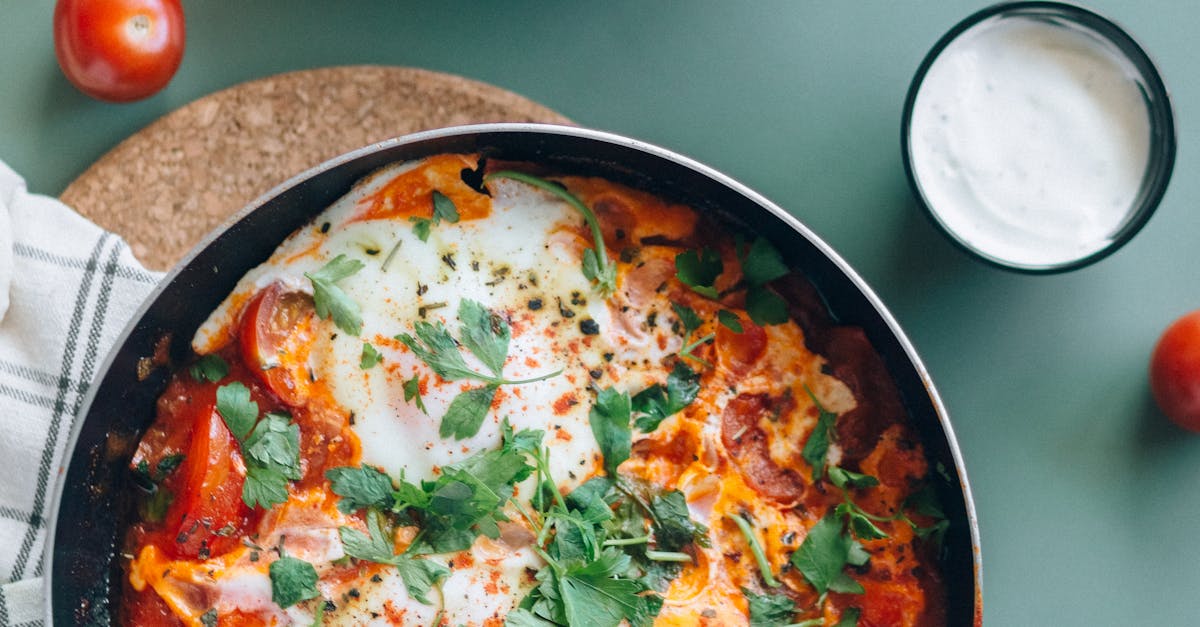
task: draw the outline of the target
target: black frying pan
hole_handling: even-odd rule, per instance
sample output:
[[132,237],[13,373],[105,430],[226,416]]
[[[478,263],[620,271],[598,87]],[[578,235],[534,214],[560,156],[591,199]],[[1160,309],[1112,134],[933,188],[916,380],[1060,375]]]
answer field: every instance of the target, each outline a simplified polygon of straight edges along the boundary
[[172,364],[187,360],[194,331],[247,271],[266,260],[281,241],[345,193],[354,182],[383,165],[443,152],[481,153],[492,158],[543,163],[556,172],[603,176],[712,213],[768,237],[791,267],[802,270],[814,284],[838,322],[863,328],[887,365],[922,436],[931,463],[940,464],[951,481],[938,482],[939,496],[951,525],[945,540],[944,575],[949,587],[949,625],[972,625],[981,620],[982,578],[977,525],[968,482],[949,419],[922,363],[892,316],[857,274],[829,247],[787,212],[735,181],[685,157],[631,139],[585,129],[527,124],[491,124],[430,131],[379,143],[339,157],[294,178],[260,198],[211,235],[164,279],[139,310],[102,367],[70,439],[52,514],[46,556],[48,612],[52,624],[109,625],[113,590],[120,590],[115,555],[130,509],[127,463],[139,434],[154,418],[155,402],[165,386],[171,369],[150,364],[157,347],[165,348]]

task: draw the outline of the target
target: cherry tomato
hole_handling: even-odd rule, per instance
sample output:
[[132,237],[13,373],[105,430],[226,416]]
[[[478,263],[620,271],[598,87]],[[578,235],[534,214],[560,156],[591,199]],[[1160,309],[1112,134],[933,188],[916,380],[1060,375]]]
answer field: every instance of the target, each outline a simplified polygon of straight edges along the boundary
[[67,78],[84,93],[96,98],[112,102],[127,102],[148,97],[163,88],[176,72],[184,53],[185,33],[183,10],[178,0],[58,0],[54,15],[55,50],[59,64]]
[[238,533],[251,512],[241,498],[246,471],[236,441],[215,409],[215,393],[210,386],[203,390],[204,400],[196,405],[191,440],[179,472],[180,476],[174,499],[165,516],[166,529],[176,534],[173,551],[178,557],[203,558],[203,553],[218,555],[236,546]]
[[244,311],[239,332],[240,345],[244,362],[285,403],[292,406],[302,405],[308,397],[311,382],[307,362],[307,354],[311,341],[315,312],[311,297],[299,292],[287,291],[278,283],[274,283],[258,293]]
[[1190,430],[1200,432],[1200,309],[1178,319],[1165,330],[1154,350],[1150,364],[1150,382],[1153,395],[1160,409],[1172,420],[1180,426]]

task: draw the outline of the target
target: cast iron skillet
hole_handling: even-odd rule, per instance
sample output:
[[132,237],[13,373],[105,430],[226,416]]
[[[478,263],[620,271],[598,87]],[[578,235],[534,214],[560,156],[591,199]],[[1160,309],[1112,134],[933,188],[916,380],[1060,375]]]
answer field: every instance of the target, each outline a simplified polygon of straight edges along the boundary
[[949,419],[922,363],[894,319],[866,284],[837,254],[796,219],[755,192],[709,168],[672,152],[623,137],[584,129],[528,124],[490,124],[430,131],[375,144],[339,157],[291,179],[256,201],[207,238],[165,278],[140,308],[101,368],[99,382],[88,394],[66,450],[71,452],[60,474],[46,555],[48,613],[52,625],[109,625],[113,590],[120,590],[115,555],[130,509],[127,463],[141,431],[153,420],[156,399],[166,385],[170,368],[151,364],[157,345],[173,365],[188,359],[190,339],[207,314],[223,300],[243,274],[265,260],[285,237],[349,190],[354,182],[387,163],[445,152],[478,153],[494,158],[544,163],[558,172],[604,176],[713,213],[768,237],[792,268],[801,269],[818,289],[838,322],[862,327],[890,369],[925,444],[931,462],[948,480],[934,482],[951,525],[945,540],[944,576],[949,588],[949,625],[975,625],[981,616],[982,580],[978,530],[968,482]]

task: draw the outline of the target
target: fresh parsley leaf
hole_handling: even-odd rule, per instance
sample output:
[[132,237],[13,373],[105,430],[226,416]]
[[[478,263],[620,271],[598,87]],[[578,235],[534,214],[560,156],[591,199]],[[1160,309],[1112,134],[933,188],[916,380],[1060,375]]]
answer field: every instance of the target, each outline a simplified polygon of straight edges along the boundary
[[751,285],[756,286],[765,284],[787,274],[789,270],[783,262],[780,254],[770,243],[766,238],[759,237],[754,240],[749,249],[741,260],[743,277]]
[[448,196],[437,190],[432,190],[433,212],[432,214],[435,225],[441,221],[444,221],[453,224],[459,222],[460,216],[454,203]]
[[742,591],[749,603],[749,620],[750,627],[778,627],[790,624],[796,611],[795,604],[790,598],[784,595],[768,594],[757,594],[743,587]]
[[291,421],[291,417],[284,413],[271,412],[267,414],[258,422],[253,430],[243,443],[243,452],[250,462],[275,470],[289,479],[298,479],[302,477],[299,466],[299,427]]
[[301,478],[299,455],[299,429],[287,414],[273,412],[268,414],[254,426],[253,430],[241,443],[242,451],[246,466],[246,478],[243,488],[243,501],[251,508],[259,506],[265,509],[286,501],[288,497],[287,488],[288,481]]
[[719,254],[711,249],[705,248],[699,251],[693,250],[687,250],[677,255],[675,261],[677,271],[676,276],[680,281],[702,295],[714,300],[720,297],[714,286],[717,278],[723,271],[723,263]]
[[218,614],[216,608],[211,608],[199,617],[202,627],[217,627],[218,623]]
[[315,309],[319,317],[325,319],[332,319],[338,328],[355,336],[361,332],[362,322],[360,308],[336,283],[360,271],[366,265],[359,260],[347,258],[344,254],[339,254],[315,273],[304,273],[313,285]]
[[403,343],[441,378],[447,381],[454,381],[471,378],[477,378],[481,376],[468,367],[458,349],[458,346],[442,322],[432,323],[417,320],[414,325],[415,338],[408,334],[401,334],[395,337]]
[[365,370],[370,369],[376,365],[381,361],[382,357],[376,348],[369,343],[364,341],[360,361],[360,369]]
[[703,321],[697,313],[691,308],[681,304],[673,303],[671,305],[677,316],[686,334],[690,334],[702,325]]
[[404,401],[409,402],[414,400],[417,407],[421,412],[428,415],[428,411],[421,396],[419,375],[415,375],[403,383]]
[[879,480],[873,476],[846,470],[836,466],[830,466],[828,470],[830,481],[836,486],[840,488],[867,488],[879,485]]
[[165,517],[167,511],[174,500],[174,494],[170,491],[159,486],[141,503],[142,507],[140,512],[143,519],[150,522],[161,522]]
[[659,384],[655,384],[636,394],[632,399],[632,410],[640,414],[635,423],[638,429],[647,433],[655,430],[663,420],[685,408],[693,402],[700,390],[699,375],[683,362],[678,360],[668,376],[665,387]]
[[732,312],[727,310],[719,310],[717,314],[719,323],[734,332],[740,334],[744,332],[744,329],[738,316]]
[[843,531],[843,525],[838,515],[834,512],[830,512],[809,530],[800,548],[792,554],[790,561],[803,575],[808,582],[821,594],[835,586],[844,590],[852,587],[843,578],[843,570],[849,562],[853,541]]
[[861,617],[861,609],[856,607],[850,607],[843,610],[840,619],[833,627],[856,627]]
[[610,387],[599,391],[597,398],[589,413],[590,426],[604,458],[604,468],[609,477],[616,478],[618,466],[630,457],[631,452],[632,432],[630,426],[631,410],[631,400],[627,392],[619,392]]
[[598,559],[566,570],[559,580],[559,593],[563,605],[565,622],[569,625],[593,625],[599,627],[615,627],[626,619],[632,627],[649,626],[662,607],[661,597],[640,594],[646,590],[639,581],[618,577],[628,570],[630,558],[616,549],[610,548],[604,551]]
[[387,533],[382,529],[379,514],[367,514],[368,535],[348,526],[339,527],[339,533],[346,554],[357,559],[395,566],[398,570],[411,597],[424,604],[432,605],[427,593],[440,580],[449,575],[450,570],[442,565],[427,559],[417,559],[404,555],[396,555]]
[[431,219],[422,217],[412,216],[408,220],[413,223],[413,233],[423,242],[427,242],[431,233],[432,221]]
[[432,196],[433,210],[430,218],[418,217],[414,216],[408,219],[414,224],[413,230],[415,235],[423,242],[427,242],[432,228],[444,221],[450,223],[458,223],[460,216],[452,200],[440,191],[433,189]]
[[694,542],[703,546],[708,546],[707,528],[691,520],[685,497],[682,492],[675,490],[654,496],[651,502],[654,523],[655,539],[660,550],[667,551],[677,551]]
[[286,608],[302,601],[318,597],[319,593],[315,586],[318,580],[317,574],[312,564],[300,559],[285,556],[271,563],[269,570],[269,575],[272,587],[272,601],[282,608]]
[[545,619],[524,608],[516,608],[508,613],[505,618],[504,627],[557,627],[558,623],[551,621]]
[[457,440],[468,438],[477,434],[488,411],[494,399],[497,388],[495,384],[470,389],[461,393],[453,399],[442,419],[438,434],[444,438],[453,437]]
[[376,468],[364,464],[359,467],[350,466],[331,468],[325,472],[326,478],[330,480],[332,491],[340,497],[337,508],[344,513],[351,513],[360,509],[373,507],[385,510],[391,508],[394,502],[394,488],[390,477]]
[[832,434],[838,415],[827,410],[807,386],[804,387],[806,391],[812,400],[819,412],[817,424],[802,449],[802,457],[809,463],[813,470],[813,481],[819,481],[824,475],[826,462]]
[[753,321],[760,326],[782,324],[788,321],[788,314],[787,305],[783,298],[765,286],[752,286],[746,292],[746,311]]
[[192,378],[197,381],[207,381],[213,383],[217,383],[228,375],[230,370],[228,363],[218,354],[213,353],[202,356],[190,366],[189,371]]
[[584,203],[561,184],[520,172],[508,170],[503,170],[487,174],[484,179],[484,183],[497,178],[504,178],[519,181],[555,195],[569,204],[583,216],[592,234],[594,248],[584,250],[581,269],[585,277],[591,281],[595,290],[607,298],[616,288],[616,267],[608,258],[603,237],[596,214]]
[[247,506],[253,508],[257,506],[267,510],[276,504],[285,502],[288,498],[287,485],[287,478],[275,470],[254,465],[248,465],[246,477],[243,487],[242,497]]
[[462,343],[498,378],[502,378],[502,370],[508,353],[511,336],[509,326],[503,318],[490,311],[478,302],[470,299],[463,299],[459,305],[458,315],[462,324],[461,337]]
[[[848,514],[850,527],[856,537],[867,540],[882,539],[889,536],[877,526],[855,506],[844,513]],[[839,511],[843,506],[839,505]]]
[[240,441],[245,440],[254,426],[259,414],[258,404],[250,399],[250,390],[241,382],[235,381],[218,388],[216,394],[216,409],[233,435]]
[[[911,495],[905,501],[905,508],[911,508],[917,513],[922,515],[940,519],[945,519],[945,514],[940,504],[936,493],[931,485],[927,484]],[[162,463],[160,462],[159,467],[161,472]]]

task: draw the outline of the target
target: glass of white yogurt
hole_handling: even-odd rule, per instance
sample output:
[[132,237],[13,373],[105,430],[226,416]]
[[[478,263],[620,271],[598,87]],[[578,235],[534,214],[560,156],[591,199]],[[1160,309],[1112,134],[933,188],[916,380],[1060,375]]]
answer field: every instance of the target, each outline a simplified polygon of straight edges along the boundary
[[1003,268],[1034,273],[1062,272],[1088,265],[1114,252],[1140,229],[1154,211],[1169,182],[1175,154],[1175,134],[1171,102],[1156,67],[1139,45],[1118,25],[1084,8],[1056,2],[1014,2],[989,7],[963,20],[938,41],[917,71],[904,106],[902,140],[905,169],[914,191],[932,219],[955,243],[979,258]]

